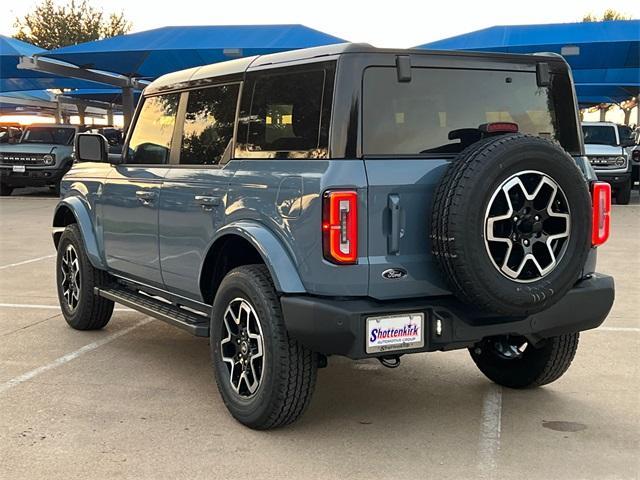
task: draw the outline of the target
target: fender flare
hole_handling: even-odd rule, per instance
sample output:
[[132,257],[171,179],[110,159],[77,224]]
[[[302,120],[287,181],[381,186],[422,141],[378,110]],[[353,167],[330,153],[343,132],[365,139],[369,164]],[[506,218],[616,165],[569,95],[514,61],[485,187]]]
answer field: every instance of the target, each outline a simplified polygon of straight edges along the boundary
[[212,249],[217,241],[229,235],[237,235],[248,241],[258,251],[270,273],[277,292],[286,293],[307,293],[294,262],[290,254],[276,235],[263,225],[256,222],[246,221],[236,221],[225,226],[217,232],[210,246]]
[[89,212],[91,208],[87,203],[80,198],[72,196],[62,199],[55,208],[53,226],[54,243],[57,248],[56,234],[60,233],[66,225],[59,224],[58,217],[59,212],[64,208],[70,210],[73,215],[80,230],[86,253],[93,267],[104,270],[106,266],[100,252],[92,221]]

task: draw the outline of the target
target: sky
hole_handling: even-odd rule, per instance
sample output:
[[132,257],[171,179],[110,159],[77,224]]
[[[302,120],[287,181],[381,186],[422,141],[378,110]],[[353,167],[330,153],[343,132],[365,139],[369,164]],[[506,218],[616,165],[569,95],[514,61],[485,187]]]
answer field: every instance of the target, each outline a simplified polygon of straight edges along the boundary
[[[405,48],[496,25],[579,22],[586,13],[601,15],[604,8],[611,8],[640,19],[640,0],[587,0],[573,1],[569,0],[501,1],[496,0],[418,1],[394,0],[374,1],[325,0],[321,1],[265,0],[220,1],[216,2],[201,0],[180,0],[176,2],[169,0],[89,0],[93,6],[104,9],[106,13],[123,11],[132,24],[134,32],[170,25],[193,25],[299,23],[350,41],[371,43],[376,46]],[[13,24],[16,17],[22,17],[33,9],[38,2],[33,0],[2,0],[2,14],[0,18],[0,33],[11,36],[15,31]],[[68,2],[56,0],[60,5]]]

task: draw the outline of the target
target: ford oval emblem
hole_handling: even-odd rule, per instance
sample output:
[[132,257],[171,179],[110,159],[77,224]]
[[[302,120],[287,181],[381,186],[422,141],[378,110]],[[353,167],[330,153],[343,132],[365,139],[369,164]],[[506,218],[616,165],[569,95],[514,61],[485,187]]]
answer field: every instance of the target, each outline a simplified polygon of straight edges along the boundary
[[386,279],[400,279],[406,276],[407,275],[407,271],[403,269],[399,268],[391,268],[382,272],[382,277]]

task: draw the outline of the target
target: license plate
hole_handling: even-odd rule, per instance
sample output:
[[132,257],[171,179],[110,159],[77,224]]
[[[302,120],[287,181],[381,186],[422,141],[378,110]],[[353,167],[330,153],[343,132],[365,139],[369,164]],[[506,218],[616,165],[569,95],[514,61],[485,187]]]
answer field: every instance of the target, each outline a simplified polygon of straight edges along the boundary
[[25,165],[14,165],[12,171],[13,169],[13,172],[23,173],[27,170],[26,169]]
[[424,346],[424,313],[409,313],[400,315],[372,317],[367,318],[366,327],[367,338],[366,349],[366,353],[374,353],[419,348]]

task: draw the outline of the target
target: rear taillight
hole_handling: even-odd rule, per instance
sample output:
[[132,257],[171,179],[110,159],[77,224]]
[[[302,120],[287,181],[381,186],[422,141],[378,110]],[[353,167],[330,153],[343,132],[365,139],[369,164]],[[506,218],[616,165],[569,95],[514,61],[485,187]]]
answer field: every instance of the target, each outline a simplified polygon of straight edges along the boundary
[[610,231],[611,194],[611,188],[609,184],[604,182],[594,182],[592,185],[592,198],[593,202],[592,215],[592,246],[598,246],[604,244],[609,237]]
[[322,225],[324,257],[331,262],[341,264],[357,264],[358,230],[357,203],[357,192],[352,190],[334,190],[325,192],[323,199],[323,220]]

